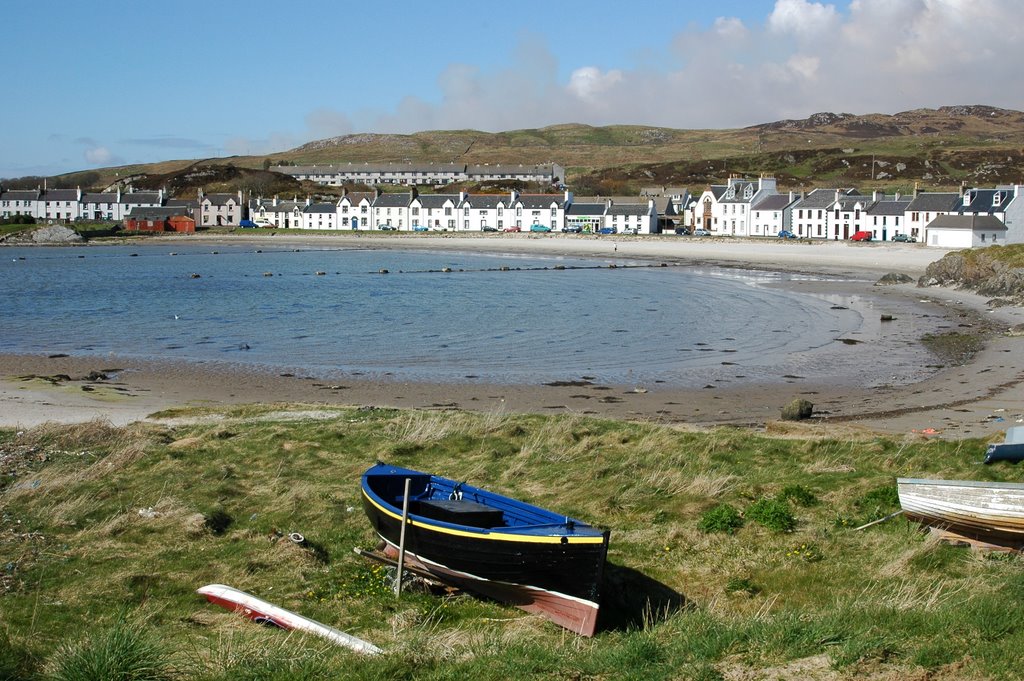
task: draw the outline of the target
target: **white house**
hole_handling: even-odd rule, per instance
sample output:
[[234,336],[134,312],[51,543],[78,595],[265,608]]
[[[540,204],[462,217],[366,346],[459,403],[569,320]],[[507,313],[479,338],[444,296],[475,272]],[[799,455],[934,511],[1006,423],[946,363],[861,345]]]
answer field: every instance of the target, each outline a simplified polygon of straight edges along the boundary
[[614,203],[611,199],[607,202],[603,218],[603,228],[612,229],[617,233],[646,234],[657,233],[658,216],[653,197],[645,203]]
[[791,224],[789,228],[796,236],[803,238],[821,239],[836,238],[837,231],[829,228],[837,220],[833,217],[836,207],[844,197],[854,197],[855,202],[865,199],[857,190],[850,188],[842,189],[828,188],[826,189],[816,189],[806,194],[802,194],[800,199],[794,203],[791,209]]
[[399,193],[378,193],[372,204],[371,224],[373,229],[392,229],[402,231],[411,231],[412,227],[409,218],[409,208],[411,200],[416,196],[415,191]]
[[228,225],[238,225],[240,221],[246,217],[246,207],[243,201],[243,196],[240,190],[235,194],[231,193],[218,193],[206,194],[201,188],[198,190],[199,200],[198,214],[196,218],[196,227],[210,227]]
[[905,215],[907,206],[911,203],[911,199],[902,197],[898,193],[893,196],[880,196],[867,210],[867,218],[862,221],[863,229],[872,232],[874,238],[878,238],[882,240],[891,240],[896,234],[903,234],[916,238],[921,238],[919,234],[912,234],[904,225]]
[[904,213],[904,228],[911,236],[919,236],[925,234],[925,227],[931,223],[933,219],[939,216],[956,214],[962,202],[960,193],[928,192],[918,192],[915,188],[915,194]]
[[759,237],[777,237],[785,228],[788,211],[796,200],[792,191],[787,194],[772,194],[765,197],[751,207],[750,236]]
[[1006,243],[1007,229],[1003,222],[994,216],[984,215],[980,216],[970,215],[938,215],[924,228],[925,242],[929,247],[950,248],[974,248]]
[[422,194],[415,197],[411,202],[409,207],[413,230],[424,228],[434,231],[455,231],[457,222],[456,211],[460,196],[456,194]]
[[332,203],[320,202],[322,203],[309,203],[301,210],[303,229],[330,230],[335,230],[339,229],[338,215],[336,204]]
[[729,177],[727,185],[712,185],[699,196],[691,209],[693,228],[706,230],[714,235],[747,236],[751,234],[752,221],[751,216],[751,207],[768,196],[778,194],[776,180],[772,177],[760,177],[756,182],[735,177]]
[[376,195],[372,192],[349,192],[345,190],[336,207],[338,228],[348,228],[353,230],[362,229],[371,229],[370,223],[372,202]]
[[535,225],[541,228],[545,227],[552,231],[560,231],[565,224],[565,206],[572,203],[572,194],[567,191],[563,194],[521,194],[512,191],[511,198],[511,206],[514,212],[515,226],[519,226],[525,231],[532,229]]

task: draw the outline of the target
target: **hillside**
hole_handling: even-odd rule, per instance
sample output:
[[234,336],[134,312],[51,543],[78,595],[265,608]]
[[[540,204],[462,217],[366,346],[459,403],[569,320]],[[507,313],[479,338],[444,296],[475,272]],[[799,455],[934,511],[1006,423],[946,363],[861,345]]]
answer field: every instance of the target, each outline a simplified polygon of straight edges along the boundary
[[805,119],[776,121],[738,129],[691,130],[627,125],[595,127],[578,123],[495,133],[472,130],[426,131],[413,134],[357,134],[314,141],[291,150],[267,156],[166,162],[152,165],[111,168],[55,178],[50,187],[82,180],[84,175],[99,185],[142,175],[168,175],[209,165],[256,169],[267,163],[323,164],[345,162],[434,162],[526,164],[556,162],[566,167],[568,182],[577,193],[634,193],[644,186],[682,185],[697,189],[735,174],[774,173],[783,188],[845,185],[910,191],[916,183],[927,189],[1023,181],[1024,177],[1024,112],[978,105],[918,109],[892,114],[817,113]]

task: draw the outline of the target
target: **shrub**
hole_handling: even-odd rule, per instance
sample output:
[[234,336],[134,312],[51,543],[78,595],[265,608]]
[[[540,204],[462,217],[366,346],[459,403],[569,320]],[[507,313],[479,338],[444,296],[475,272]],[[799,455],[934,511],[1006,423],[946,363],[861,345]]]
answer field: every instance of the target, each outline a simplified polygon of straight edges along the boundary
[[791,511],[788,503],[784,500],[766,497],[754,502],[747,510],[747,516],[770,530],[777,532],[790,532],[796,527],[796,520]]
[[871,490],[855,501],[853,506],[864,515],[865,522],[882,518],[894,510],[899,504],[897,486],[889,484]]
[[702,516],[698,524],[698,529],[706,533],[719,532],[732,533],[743,525],[744,521],[742,515],[733,507],[727,504],[720,504],[705,512]]
[[777,497],[780,499],[791,501],[801,507],[809,507],[817,505],[819,501],[815,495],[809,490],[801,485],[797,484],[784,487]]
[[58,649],[53,659],[50,677],[56,681],[90,681],[98,679],[133,681],[164,681],[173,677],[171,665],[156,640],[138,625],[120,622],[109,630],[97,632],[78,644],[65,644]]

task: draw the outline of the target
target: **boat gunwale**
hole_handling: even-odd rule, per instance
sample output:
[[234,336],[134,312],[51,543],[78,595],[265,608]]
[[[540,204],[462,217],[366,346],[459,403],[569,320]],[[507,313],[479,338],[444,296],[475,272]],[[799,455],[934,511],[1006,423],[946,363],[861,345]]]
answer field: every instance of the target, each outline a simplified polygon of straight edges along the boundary
[[897,485],[907,485],[914,486],[918,485],[953,486],[962,487],[985,488],[1004,489],[1019,490],[1024,491],[1024,483],[987,481],[951,480],[916,478],[897,478]]
[[[463,488],[481,492],[481,496],[498,498],[516,504],[536,509],[553,518],[564,518],[562,522],[514,526],[502,526],[498,528],[482,528],[430,518],[409,512],[410,524],[426,529],[487,540],[508,541],[519,541],[531,543],[553,543],[588,544],[607,543],[609,534],[606,530],[567,516],[562,516],[546,509],[523,501],[471,486]],[[372,474],[368,471],[362,475],[361,488],[364,497],[383,513],[400,522],[402,516],[400,507],[387,501],[376,492],[368,482],[368,478],[377,475],[381,477],[401,477],[401,474]],[[437,476],[408,469],[399,469],[406,472],[429,477],[431,484],[436,478],[457,485],[455,481]],[[536,532],[546,527],[551,528],[563,528],[562,532],[542,534]],[[564,531],[571,527],[571,532]]]

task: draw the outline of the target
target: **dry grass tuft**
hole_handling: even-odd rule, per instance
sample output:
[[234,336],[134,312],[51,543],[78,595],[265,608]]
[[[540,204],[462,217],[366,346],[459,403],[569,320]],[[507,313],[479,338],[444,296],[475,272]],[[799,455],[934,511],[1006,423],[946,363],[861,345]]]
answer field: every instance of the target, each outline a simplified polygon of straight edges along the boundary
[[42,447],[53,447],[65,450],[77,450],[101,447],[113,447],[126,441],[135,435],[134,429],[117,427],[105,419],[95,419],[87,422],[75,424],[63,424],[48,422],[30,429],[19,436],[19,441],[24,443]]
[[388,434],[396,440],[419,445],[424,445],[439,442],[454,434],[464,431],[468,427],[467,414],[460,412],[408,411],[401,414],[389,423],[387,427]]

